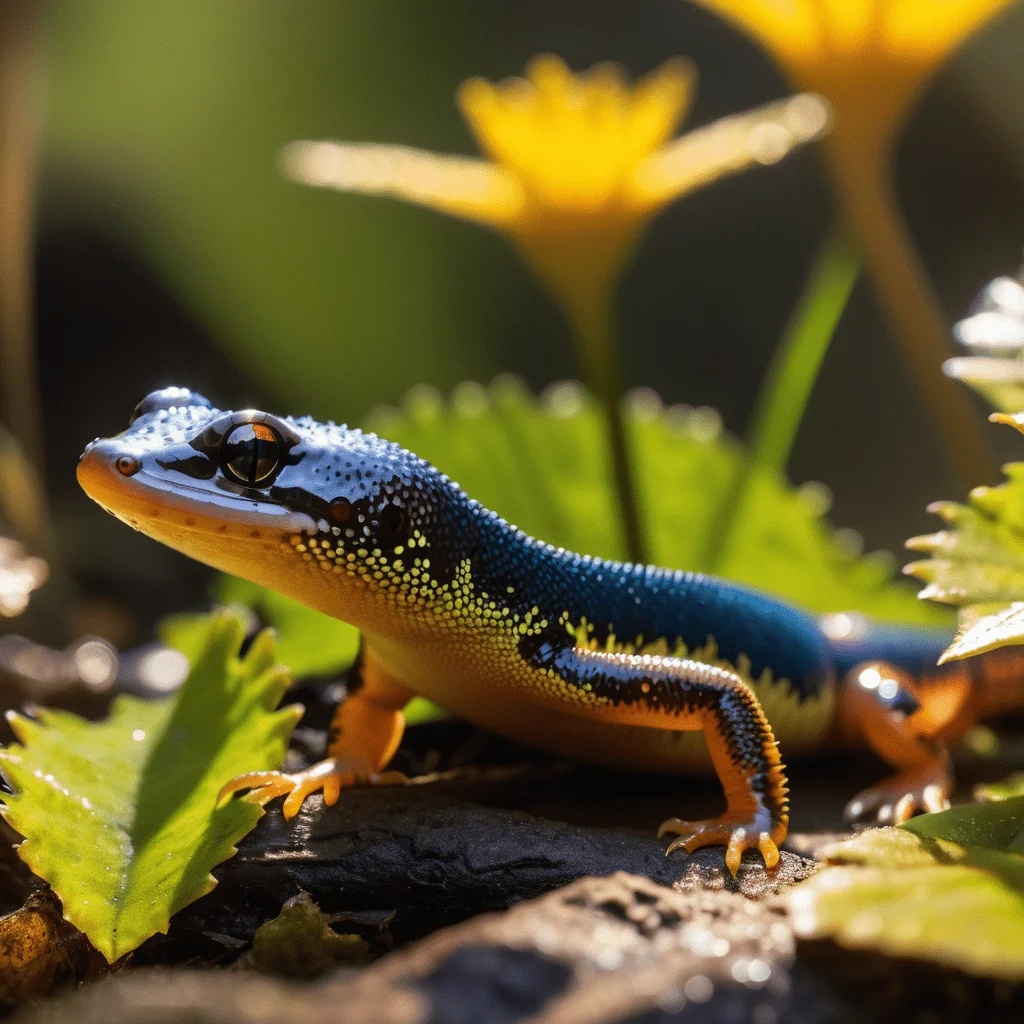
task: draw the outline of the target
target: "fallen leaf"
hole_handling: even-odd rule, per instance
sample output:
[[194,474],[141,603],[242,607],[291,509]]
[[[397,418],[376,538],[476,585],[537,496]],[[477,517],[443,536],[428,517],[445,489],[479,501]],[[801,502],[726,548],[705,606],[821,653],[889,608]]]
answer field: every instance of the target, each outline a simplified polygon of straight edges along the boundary
[[245,957],[244,964],[264,973],[294,977],[312,978],[340,965],[361,966],[369,962],[369,944],[358,935],[336,933],[316,903],[305,891],[285,902],[279,915],[256,929],[251,950]]
[[266,631],[254,640],[245,658],[237,657],[244,636],[240,622],[229,614],[208,617],[207,640],[180,692],[165,700],[147,701],[123,695],[115,700],[108,719],[94,724],[67,712],[42,709],[34,717],[9,716],[19,743],[0,751],[4,773],[15,792],[2,795],[4,817],[25,839],[17,852],[36,874],[48,881],[63,903],[66,917],[85,933],[111,963],[157,932],[166,931],[171,915],[215,886],[211,868],[228,858],[264,812],[257,805],[235,800],[217,806],[216,796],[223,783],[241,773],[281,766],[290,734],[302,711],[296,706],[275,710],[288,684],[286,672],[276,663],[274,640]]
[[963,806],[913,819],[899,828],[870,829],[820,851],[828,866],[786,894],[795,933],[804,938],[830,938],[849,948],[875,949],[888,954],[935,961],[974,974],[1014,981],[1024,980],[1024,858],[1020,854],[1024,824],[1024,796],[993,803]]

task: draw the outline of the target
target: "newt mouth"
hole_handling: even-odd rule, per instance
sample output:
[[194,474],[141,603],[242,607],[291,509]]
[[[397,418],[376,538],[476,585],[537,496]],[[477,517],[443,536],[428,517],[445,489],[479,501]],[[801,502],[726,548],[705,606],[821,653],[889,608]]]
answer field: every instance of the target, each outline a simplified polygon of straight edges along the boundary
[[[154,473],[112,439],[95,441],[86,448],[78,464],[77,479],[87,494],[106,510],[128,524],[145,532],[144,523],[157,521],[183,529],[209,534],[226,532],[225,528],[276,529],[291,533],[316,531],[316,522],[308,515],[288,508],[261,495],[237,493],[209,482],[200,487],[185,480],[169,480],[163,472]],[[126,460],[135,464],[128,468]],[[132,471],[118,467],[120,463]]]

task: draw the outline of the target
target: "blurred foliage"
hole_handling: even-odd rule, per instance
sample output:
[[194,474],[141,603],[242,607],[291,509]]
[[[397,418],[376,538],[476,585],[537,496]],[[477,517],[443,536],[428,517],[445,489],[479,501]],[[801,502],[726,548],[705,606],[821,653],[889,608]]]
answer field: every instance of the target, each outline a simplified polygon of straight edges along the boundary
[[1024,286],[1019,279],[1003,276],[990,282],[974,302],[970,315],[954,325],[954,335],[970,354],[949,359],[942,365],[946,374],[970,386],[1000,412],[1012,414],[1024,409]]
[[112,963],[156,932],[166,931],[171,915],[214,887],[211,869],[230,856],[263,814],[262,807],[236,799],[217,806],[217,791],[229,779],[249,771],[278,768],[284,759],[290,734],[302,711],[296,706],[275,710],[286,688],[288,677],[275,660],[275,643],[267,632],[256,638],[244,659],[238,657],[244,631],[234,615],[217,615],[195,624],[190,646],[198,654],[186,683],[174,697],[153,702],[120,695],[106,720],[93,724],[65,711],[40,710],[34,720],[19,715],[9,719],[19,742],[0,753],[13,793],[4,795],[3,817],[26,839],[18,848],[19,856],[58,893],[67,916]]
[[359,631],[352,626],[333,617],[311,609],[297,601],[235,577],[222,577],[217,587],[216,600],[227,606],[238,604],[249,607],[266,623],[273,627],[278,637],[277,656],[295,678],[329,675],[353,663],[359,648]]
[[45,162],[48,178],[43,218],[69,206],[72,216],[101,218],[168,281],[252,378],[266,384],[289,406],[325,416],[368,406],[427,377],[449,387],[467,373],[494,373],[493,347],[479,344],[488,331],[486,286],[476,269],[494,241],[432,214],[312,193],[284,180],[277,165],[280,147],[297,136],[340,134],[467,147],[467,132],[451,112],[452,92],[469,71],[457,68],[467,26],[456,8],[317,3],[245,4],[184,0],[171,6],[105,0],[47,6],[47,72]]
[[[977,487],[971,492],[967,506],[945,500],[929,507],[947,523],[947,529],[907,540],[907,547],[932,557],[909,564],[904,571],[926,582],[920,597],[960,607],[961,630],[941,660],[955,660],[1010,644],[1024,643],[1024,462],[1004,466],[1008,481],[996,487]],[[993,414],[993,421],[1009,424],[1024,432],[1024,415]]]
[[539,54],[528,63],[525,75],[494,84],[478,76],[460,85],[457,98],[462,113],[487,160],[444,155],[404,146],[300,140],[289,144],[282,159],[286,174],[307,184],[397,198],[494,228],[508,237],[561,308],[575,342],[581,376],[605,407],[606,443],[611,451],[616,504],[630,561],[649,562],[620,415],[622,370],[614,305],[620,277],[633,258],[644,230],[655,215],[680,197],[738,171],[779,162],[790,150],[819,137],[829,126],[830,109],[818,96],[801,95],[729,117],[673,138],[691,104],[697,69],[676,57],[632,84],[621,65],[605,61],[577,75],[559,55]]
[[252,948],[242,960],[245,965],[265,973],[293,977],[312,978],[341,965],[362,966],[369,962],[369,944],[356,934],[339,934],[332,929],[328,920],[308,893],[301,892],[284,903],[279,915],[258,928],[253,937]]
[[849,840],[828,846],[821,854],[831,865],[794,889],[787,896],[797,934],[805,938],[831,937],[843,947],[876,949],[891,955],[931,960],[975,974],[1015,981],[1024,979],[1024,807],[1024,796],[998,802],[964,806],[917,818],[897,828],[870,829]]
[[983,801],[999,801],[1017,797],[1024,797],[1024,772],[1015,772],[1000,782],[981,784],[977,785],[974,790],[975,799]]

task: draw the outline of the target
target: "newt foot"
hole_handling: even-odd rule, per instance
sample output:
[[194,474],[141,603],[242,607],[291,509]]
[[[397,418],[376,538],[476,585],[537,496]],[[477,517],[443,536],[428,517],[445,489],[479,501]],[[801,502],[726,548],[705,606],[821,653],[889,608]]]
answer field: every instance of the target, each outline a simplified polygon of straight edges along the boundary
[[949,795],[952,789],[952,781],[946,764],[941,762],[924,768],[902,772],[857,794],[846,806],[844,813],[845,820],[854,821],[872,813],[879,824],[890,825],[902,824],[919,811],[930,812],[942,811],[950,807]]
[[766,815],[758,814],[751,819],[738,820],[727,815],[717,819],[691,822],[675,818],[668,819],[659,827],[658,838],[673,832],[676,836],[665,851],[667,855],[681,848],[690,853],[703,846],[720,844],[726,846],[725,862],[732,876],[736,878],[744,849],[757,849],[761,852],[767,869],[771,870],[779,863],[780,855],[770,827],[766,828]]
[[342,789],[366,785],[404,785],[408,780],[405,775],[396,771],[375,772],[367,762],[352,758],[333,758],[321,761],[300,772],[290,774],[277,771],[253,772],[236,777],[224,785],[218,795],[218,802],[239,791],[250,790],[242,799],[263,806],[276,797],[285,795],[282,811],[285,819],[289,820],[297,814],[307,796],[322,790],[325,804],[330,806],[337,802]]

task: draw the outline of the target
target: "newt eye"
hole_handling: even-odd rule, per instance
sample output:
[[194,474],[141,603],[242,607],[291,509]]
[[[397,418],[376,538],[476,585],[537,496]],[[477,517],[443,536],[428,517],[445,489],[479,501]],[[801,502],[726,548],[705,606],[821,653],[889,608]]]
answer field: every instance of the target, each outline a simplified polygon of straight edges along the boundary
[[270,481],[280,466],[282,446],[274,430],[262,423],[248,423],[237,426],[228,433],[221,444],[219,461],[222,471],[233,482],[249,487],[262,487]]

